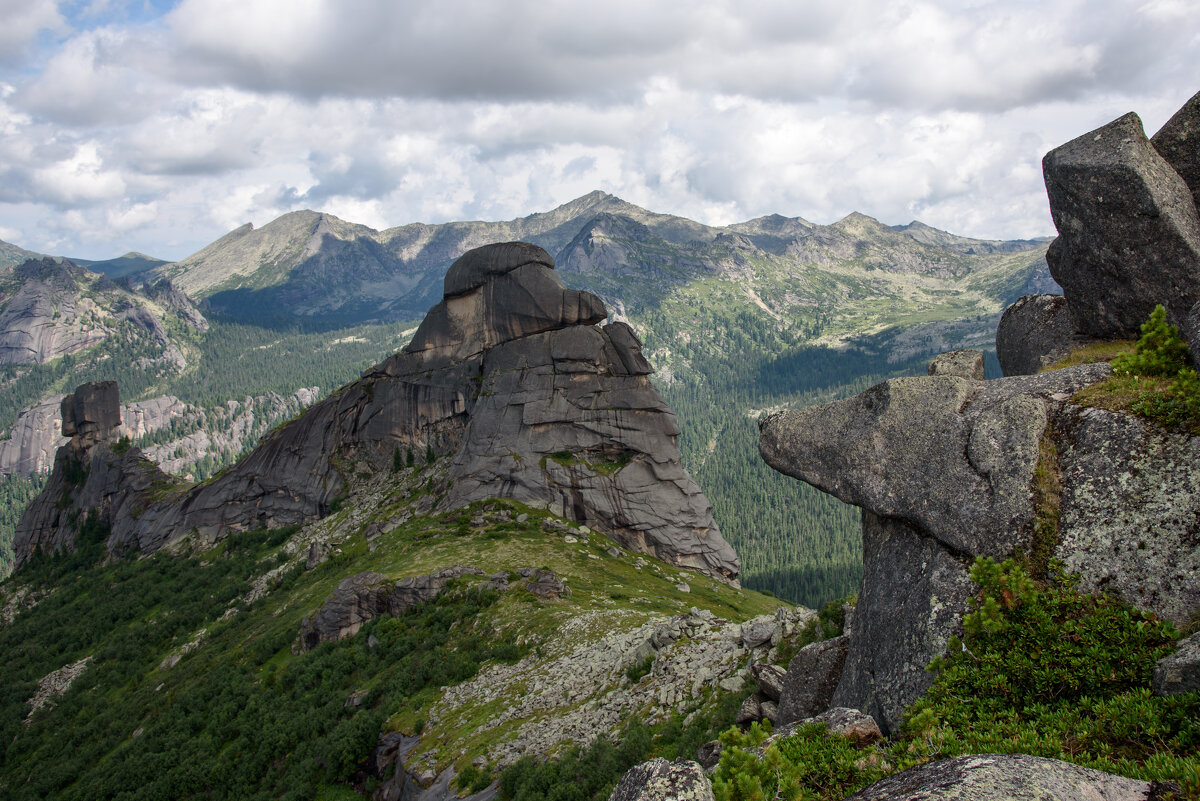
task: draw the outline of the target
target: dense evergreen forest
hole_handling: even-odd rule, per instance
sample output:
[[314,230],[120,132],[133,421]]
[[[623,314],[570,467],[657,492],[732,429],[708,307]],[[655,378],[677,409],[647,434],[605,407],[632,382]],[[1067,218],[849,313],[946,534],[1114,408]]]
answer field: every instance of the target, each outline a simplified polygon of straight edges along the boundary
[[[858,510],[765,466],[757,452],[757,416],[765,410],[821,402],[853,394],[890,375],[922,373],[928,357],[889,365],[886,346],[838,349],[802,344],[820,333],[830,314],[815,309],[811,318],[780,323],[766,315],[727,305],[722,297],[705,304],[692,296],[646,308],[633,322],[657,367],[661,365],[651,350],[671,341],[686,358],[663,361],[675,365],[652,378],[681,421],[683,462],[708,495],[723,533],[740,554],[745,585],[809,607],[856,592],[862,572]],[[134,332],[92,349],[36,367],[4,368],[0,419],[11,419],[22,408],[49,394],[69,392],[82,381],[116,379],[126,402],[166,394],[203,408],[221,407],[226,401],[271,392],[286,396],[303,386],[318,386],[322,395],[356,378],[363,369],[401,348],[416,327],[417,321],[360,326],[332,331],[266,328],[216,317],[207,333],[176,327],[188,365],[180,372],[169,371],[152,359],[161,352]],[[37,489],[37,480],[6,478],[0,482],[4,505],[0,521],[0,576],[8,573],[13,528],[20,511]],[[226,452],[195,465],[192,473],[201,480],[242,454]],[[137,444],[147,445],[190,432],[174,429],[150,435]],[[693,344],[680,349],[681,336]]]

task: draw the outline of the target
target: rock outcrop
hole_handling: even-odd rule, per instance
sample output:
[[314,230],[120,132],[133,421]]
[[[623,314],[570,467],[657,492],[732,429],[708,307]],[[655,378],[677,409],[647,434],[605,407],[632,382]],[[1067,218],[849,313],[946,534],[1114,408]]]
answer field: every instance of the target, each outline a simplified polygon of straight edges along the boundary
[[1094,337],[1135,338],[1156,304],[1164,304],[1173,322],[1181,321],[1200,298],[1200,215],[1188,185],[1147,139],[1138,115],[1131,113],[1048,152],[1042,163],[1053,218],[1059,234],[1046,255],[1051,273],[1063,289],[1076,330]]
[[118,388],[115,382],[96,382],[82,385],[61,401],[62,434],[70,439],[56,452],[54,467],[44,489],[27,507],[17,525],[14,538],[15,565],[18,569],[39,550],[48,554],[64,550],[73,550],[82,527],[90,522],[97,524],[101,532],[111,530],[113,521],[132,518],[156,494],[174,483],[135,449],[117,448],[121,424]]
[[[565,288],[545,251],[523,243],[504,243],[467,252],[446,274],[444,299],[431,310],[407,347],[274,433],[222,477],[142,508],[127,508],[109,519],[109,549],[151,551],[190,533],[212,542],[232,531],[297,523],[325,515],[348,488],[342,471],[348,459],[378,470],[390,468],[395,452],[407,449],[449,457],[452,462],[440,508],[454,508],[478,499],[501,496],[549,509],[609,536],[618,544],[735,583],[739,568],[736,554],[721,536],[706,498],[681,465],[676,420],[646,376],[652,371],[632,330],[622,322],[599,326],[607,314],[599,297]],[[39,544],[68,541],[47,528],[48,520],[31,527],[22,523],[18,564]]]
[[298,646],[301,651],[311,650],[323,642],[331,642],[355,635],[367,621],[385,614],[395,616],[442,594],[451,580],[467,575],[483,575],[483,571],[469,566],[454,566],[432,574],[410,577],[393,582],[377,572],[363,572],[343,579],[319,609],[305,617],[301,623]]
[[1083,798],[1101,801],[1155,801],[1169,786],[1126,778],[1056,760],[1020,754],[982,754],[956,757],[926,764],[892,775],[849,797],[846,801],[927,801],[959,799],[966,801],[1078,801]]
[[1002,558],[1029,547],[1039,499],[1033,489],[1035,469],[1061,474],[1061,511],[1055,556],[1081,575],[1081,590],[1118,591],[1131,603],[1181,623],[1200,605],[1200,502],[1197,497],[1200,446],[1194,438],[1166,433],[1130,416],[1070,404],[1072,394],[1111,375],[1107,364],[1078,366],[1032,376],[980,381],[938,376],[892,379],[858,396],[818,407],[777,413],[761,421],[760,452],[770,465],[863,508],[864,577],[846,661],[831,704],[859,708],[875,717],[886,732],[895,729],[905,708],[923,693],[933,678],[923,669],[958,629],[973,589],[967,569],[975,556]]
[[609,797],[609,801],[710,801],[714,798],[711,785],[700,765],[695,762],[680,759],[672,763],[659,757],[631,768],[625,773]]
[[1168,121],[1150,140],[1155,149],[1185,182],[1192,193],[1196,205],[1200,208],[1200,93],[1197,93],[1174,115]]
[[14,275],[22,281],[13,295],[7,298],[1,297],[0,320],[0,364],[41,364],[67,354],[78,352],[105,339],[111,332],[110,328],[91,322],[96,304],[80,292],[86,271],[70,262],[60,262],[48,257],[39,261],[30,261],[14,268]]
[[[807,409],[780,412],[760,420],[760,453],[771,466],[863,508],[864,576],[846,660],[830,703],[869,712],[886,732],[896,728],[904,711],[933,681],[924,669],[959,629],[973,586],[967,568],[976,557],[1004,558],[1033,551],[1035,526],[1055,537],[1051,554],[1080,576],[1081,591],[1118,593],[1129,603],[1180,624],[1200,608],[1200,439],[1163,430],[1131,415],[1075,405],[1074,394],[1111,376],[1108,364],[1088,364],[1035,374],[1038,370],[1096,337],[1134,337],[1156,303],[1163,303],[1176,319],[1187,318],[1200,296],[1200,218],[1188,186],[1172,166],[1195,156],[1173,156],[1169,164],[1148,141],[1133,113],[1049,152],[1043,163],[1053,216],[1060,233],[1047,256],[1065,297],[1026,296],[1006,311],[997,333],[997,352],[1007,377],[982,382],[963,353],[942,355],[926,377],[888,380],[853,398]],[[1195,122],[1195,97],[1160,139],[1166,144],[1187,138]]]
[[154,283],[147,284],[143,290],[145,296],[159,303],[173,311],[184,323],[201,332],[206,332],[210,329],[208,322],[191,298],[172,284],[170,280],[164,278]]
[[1152,686],[1154,693],[1161,696],[1178,695],[1200,690],[1200,634],[1194,634],[1178,643],[1177,650],[1157,662],[1153,673]]

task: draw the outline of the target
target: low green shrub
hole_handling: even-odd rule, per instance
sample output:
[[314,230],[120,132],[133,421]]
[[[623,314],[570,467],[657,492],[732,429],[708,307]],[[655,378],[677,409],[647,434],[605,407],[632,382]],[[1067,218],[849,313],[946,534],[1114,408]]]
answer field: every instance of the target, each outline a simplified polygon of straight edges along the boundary
[[1062,760],[1141,780],[1179,782],[1185,799],[1200,799],[1200,692],[1162,699],[1149,692],[1154,663],[1173,649],[1179,633],[1170,623],[1132,609],[1114,597],[1079,594],[1060,566],[1052,563],[1046,583],[1036,583],[1018,562],[978,559],[970,572],[980,590],[964,620],[964,636],[950,640],[947,654],[929,666],[938,674],[927,694],[909,709],[902,732],[885,744],[858,750],[841,738],[827,737],[821,727],[802,727],[795,735],[766,745],[760,759],[751,749],[761,748],[769,729],[727,730],[720,764],[713,778],[717,799],[839,799],[887,775],[925,761],[973,753],[1023,753]]
[[1141,329],[1142,333],[1134,353],[1121,355],[1112,360],[1114,376],[1104,383],[1087,389],[1075,396],[1084,404],[1118,410],[1127,410],[1172,429],[1184,429],[1194,434],[1200,432],[1200,377],[1189,365],[1187,343],[1180,337],[1176,328],[1167,323],[1164,308],[1159,304]]

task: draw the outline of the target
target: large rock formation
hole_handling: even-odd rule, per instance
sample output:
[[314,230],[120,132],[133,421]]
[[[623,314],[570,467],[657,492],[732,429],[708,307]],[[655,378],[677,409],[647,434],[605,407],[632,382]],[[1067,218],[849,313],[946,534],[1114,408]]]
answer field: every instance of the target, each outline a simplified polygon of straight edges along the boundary
[[110,530],[114,521],[131,518],[148,503],[155,492],[172,485],[172,481],[136,450],[116,447],[120,433],[120,407],[117,384],[111,381],[81,385],[73,394],[65,396],[61,402],[62,434],[70,439],[56,452],[53,470],[45,488],[27,507],[18,524],[14,540],[15,564],[18,569],[39,550],[47,553],[75,549],[80,531],[92,519]]
[[1196,93],[1151,139],[1151,143],[1158,152],[1182,178],[1191,190],[1196,205],[1200,208],[1200,93]]
[[[597,327],[607,314],[599,297],[565,288],[545,250],[522,243],[506,243],[468,251],[446,274],[444,299],[431,310],[407,347],[274,433],[223,476],[182,493],[111,517],[110,549],[151,551],[192,531],[210,541],[231,531],[303,522],[325,514],[348,489],[343,472],[352,461],[387,470],[397,449],[451,457],[449,477],[441,509],[487,497],[504,496],[547,508],[608,535],[622,545],[733,582],[739,572],[736,554],[721,536],[704,495],[680,464],[675,417],[646,377],[652,371],[631,328],[621,322]],[[36,526],[23,520],[17,533],[18,565],[38,545],[60,536],[43,520]]]
[[21,282],[11,297],[0,296],[0,364],[41,364],[64,355],[77,352],[105,339],[111,332],[106,326],[93,324],[90,313],[97,307],[93,301],[80,293],[81,284],[85,282],[85,270],[69,262],[60,262],[48,257],[42,260],[26,262],[14,269],[14,274]]
[[863,508],[864,577],[846,661],[832,704],[865,710],[888,731],[900,724],[902,711],[925,691],[933,677],[923,669],[958,629],[972,591],[968,566],[976,556],[1006,557],[1030,546],[1039,503],[1056,503],[1034,493],[1035,470],[1061,475],[1061,512],[1055,556],[1081,575],[1081,589],[1118,591],[1131,603],[1182,624],[1200,605],[1200,445],[1195,438],[1170,434],[1127,415],[1079,407],[1069,402],[1074,393],[1111,375],[1103,364],[1074,367],[1033,376],[982,381],[940,376],[892,379],[858,396],[822,406],[777,413],[761,421],[760,453],[771,466]]
[[1178,790],[1175,785],[1139,781],[1056,760],[1020,754],[982,754],[957,757],[936,761],[889,776],[847,799],[851,801],[948,801],[955,799],[974,801],[1077,801],[1082,798],[1100,801],[1152,801],[1162,797],[1167,790]]
[[1134,337],[1157,303],[1165,305],[1173,322],[1181,322],[1200,297],[1200,217],[1189,186],[1146,138],[1138,115],[1131,113],[1049,152],[1042,163],[1053,218],[1059,234],[1046,255],[1051,273],[1063,289],[1076,330],[1089,335],[1108,338]]

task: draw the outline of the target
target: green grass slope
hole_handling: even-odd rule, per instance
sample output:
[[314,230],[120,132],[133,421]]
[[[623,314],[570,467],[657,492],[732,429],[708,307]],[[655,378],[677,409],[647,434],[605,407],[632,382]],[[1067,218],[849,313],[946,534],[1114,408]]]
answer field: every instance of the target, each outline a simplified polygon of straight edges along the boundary
[[[620,663],[586,693],[530,685],[577,673],[581,647],[607,654],[612,644],[696,607],[731,623],[776,611],[779,601],[627,552],[612,549],[611,540],[571,528],[541,511],[499,501],[434,516],[423,512],[443,486],[444,465],[434,464],[377,474],[349,466],[355,491],[335,513],[307,527],[241,533],[211,548],[187,540],[147,558],[99,564],[105,531],[90,523],[75,554],[39,558],[4,586],[0,720],[0,795],[13,799],[356,798],[379,782],[363,770],[382,731],[422,736],[408,762],[437,773],[449,767],[475,781],[502,766],[505,741],[552,730],[556,721],[587,713],[612,692],[631,700],[624,714],[592,735],[614,734],[635,717],[666,716],[653,676],[638,675]],[[438,599],[402,615],[369,621],[355,636],[301,654],[295,647],[302,618],[319,607],[342,578],[368,569],[396,578],[429,573],[451,565],[469,565],[513,578],[510,590],[486,590],[476,577],[465,577]],[[727,724],[741,697],[713,686],[671,703],[706,724],[705,737]],[[526,591],[515,571],[527,567],[551,569],[570,589],[562,598],[541,598]],[[70,673],[78,674],[65,693],[43,691]],[[328,557],[311,570],[304,567],[313,544]],[[539,754],[569,747],[542,739]],[[553,702],[527,708],[521,704],[539,694]],[[457,693],[463,681],[482,682]]]

